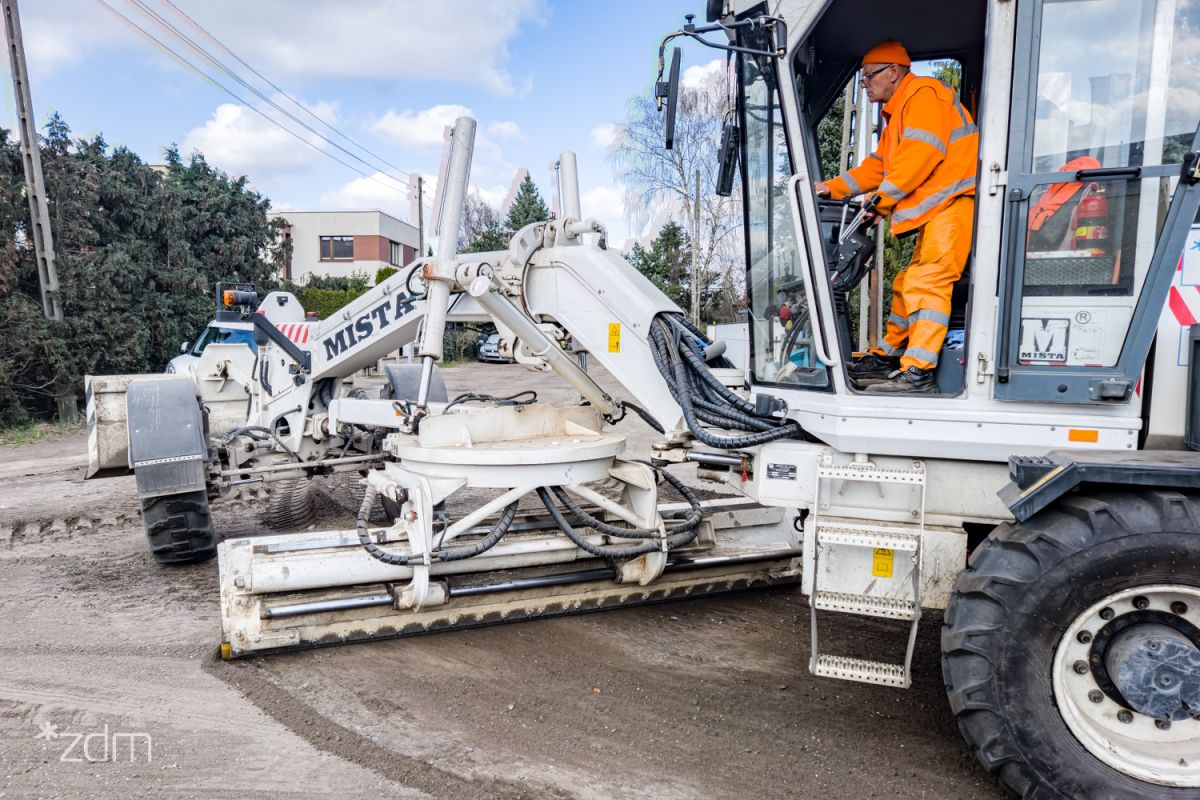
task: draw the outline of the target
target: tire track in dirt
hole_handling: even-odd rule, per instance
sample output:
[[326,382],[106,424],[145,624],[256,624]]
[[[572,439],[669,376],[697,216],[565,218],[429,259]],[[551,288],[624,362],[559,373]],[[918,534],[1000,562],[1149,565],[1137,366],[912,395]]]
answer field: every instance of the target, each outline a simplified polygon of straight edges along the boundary
[[385,748],[359,733],[334,722],[271,681],[257,674],[255,662],[225,662],[215,653],[201,665],[203,670],[232,687],[263,712],[317,749],[368,769],[407,788],[414,788],[436,798],[451,800],[518,800],[522,798],[571,798],[575,795],[545,784],[531,786],[496,778],[469,778],[444,770],[420,759],[407,756]]

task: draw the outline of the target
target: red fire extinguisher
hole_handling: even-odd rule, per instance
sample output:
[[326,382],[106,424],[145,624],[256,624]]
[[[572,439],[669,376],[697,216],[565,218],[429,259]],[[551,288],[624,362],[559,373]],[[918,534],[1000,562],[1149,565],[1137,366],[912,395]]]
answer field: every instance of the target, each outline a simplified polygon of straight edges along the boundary
[[1109,248],[1109,205],[1103,188],[1094,183],[1089,185],[1083,198],[1080,202],[1077,210],[1074,243],[1074,250],[1079,251],[1089,251],[1094,256],[1107,255]]

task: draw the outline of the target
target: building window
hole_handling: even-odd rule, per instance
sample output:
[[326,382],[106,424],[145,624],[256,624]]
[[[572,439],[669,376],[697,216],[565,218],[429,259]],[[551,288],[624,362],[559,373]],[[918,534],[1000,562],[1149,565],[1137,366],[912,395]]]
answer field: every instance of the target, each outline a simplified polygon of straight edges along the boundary
[[389,240],[390,249],[389,262],[391,265],[399,267],[399,266],[403,266],[402,244]]
[[354,240],[352,236],[320,236],[320,253],[319,260],[324,261],[347,260],[353,260],[353,246]]

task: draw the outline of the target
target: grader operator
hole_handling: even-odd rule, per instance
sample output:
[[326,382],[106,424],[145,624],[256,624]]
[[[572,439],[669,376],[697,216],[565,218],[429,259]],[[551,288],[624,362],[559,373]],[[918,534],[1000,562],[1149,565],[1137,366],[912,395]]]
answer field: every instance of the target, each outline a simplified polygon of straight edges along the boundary
[[[582,216],[570,153],[560,159],[564,215],[520,230],[503,252],[463,255],[452,251],[467,180],[475,122],[459,119],[445,175],[439,250],[322,322],[307,348],[262,331],[258,357],[249,363],[209,347],[194,379],[133,381],[117,419],[98,411],[96,428],[127,427],[128,452],[108,452],[106,466],[133,466],[151,537],[166,538],[177,561],[219,555],[223,651],[228,657],[567,613],[800,580],[811,613],[811,670],[815,675],[907,688],[922,611],[944,610],[940,661],[951,707],[969,744],[1009,791],[1022,797],[1189,798],[1200,794],[1200,383],[1190,369],[1200,267],[1200,234],[1190,232],[1200,206],[1200,104],[1186,53],[1200,34],[1200,11],[1191,0],[959,0],[948,26],[944,4],[928,0],[711,0],[708,25],[689,23],[662,43],[693,38],[729,54],[737,102],[726,131],[721,190],[740,177],[751,346],[748,372],[732,371],[680,310],[604,243],[603,226]],[[859,227],[872,204],[819,198],[818,127],[837,97],[848,93],[849,159],[861,164],[875,149],[869,101],[853,93],[865,51],[889,37],[903,41],[915,72],[934,61],[954,61],[979,130],[971,254],[956,285],[932,379],[939,393],[875,393],[855,382],[853,354],[884,343],[880,264],[871,260],[872,237]],[[207,517],[207,502],[240,484],[333,471],[363,471],[368,489],[356,529],[217,540]],[[494,321],[506,356],[562,377],[586,403],[561,407],[514,397],[447,401],[436,376],[444,324],[456,315]],[[861,615],[895,621],[907,635],[907,652],[888,662],[827,651],[821,632]],[[373,399],[343,383],[356,369],[412,340],[423,363],[390,379],[391,397]],[[631,411],[662,430],[650,464],[626,459],[614,424]],[[671,471],[687,461],[744,495],[745,502],[702,503]],[[1106,203],[1103,245],[1076,233],[1051,236],[1056,201],[1078,222],[1099,195]],[[671,132],[679,76],[677,50],[658,87]],[[605,366],[627,396],[613,397],[587,375],[580,353]],[[466,490],[476,503],[452,519],[434,510]],[[868,324],[852,326],[850,294],[857,291]],[[384,498],[388,520],[373,522],[374,497]],[[683,502],[658,503],[664,481]]]

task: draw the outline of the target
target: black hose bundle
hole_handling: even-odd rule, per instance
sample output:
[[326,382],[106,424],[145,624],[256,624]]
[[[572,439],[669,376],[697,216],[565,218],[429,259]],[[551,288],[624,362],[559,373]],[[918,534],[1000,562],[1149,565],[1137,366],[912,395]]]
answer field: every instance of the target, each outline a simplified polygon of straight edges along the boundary
[[[679,314],[657,316],[650,327],[651,354],[670,391],[681,409],[689,429],[701,442],[712,447],[730,449],[754,446],[785,438],[803,438],[803,429],[796,422],[757,414],[754,405],[734,393],[712,374],[705,360],[701,346],[703,339],[696,328]],[[735,436],[718,436],[706,430],[704,424],[732,430],[752,432]]]
[[[518,504],[514,502],[504,509],[500,517],[485,537],[475,542],[455,547],[437,549],[431,555],[431,560],[454,561],[474,557],[491,549],[507,534],[515,518]],[[374,558],[392,566],[407,566],[415,556],[390,552],[380,547],[369,539],[368,522],[379,491],[368,483],[365,496],[356,518],[358,539],[365,551]]]
[[620,538],[640,539],[644,540],[640,545],[600,545],[592,544],[571,526],[545,488],[539,487],[536,492],[557,526],[577,547],[594,556],[609,559],[626,559],[657,551],[674,549],[690,543],[697,537],[703,512],[698,499],[688,486],[673,475],[665,472],[659,473],[680,492],[691,507],[684,514],[681,522],[665,527],[665,535],[657,529],[635,528],[624,528],[610,525],[583,510],[559,487],[553,487],[554,492],[579,523],[600,533]]

